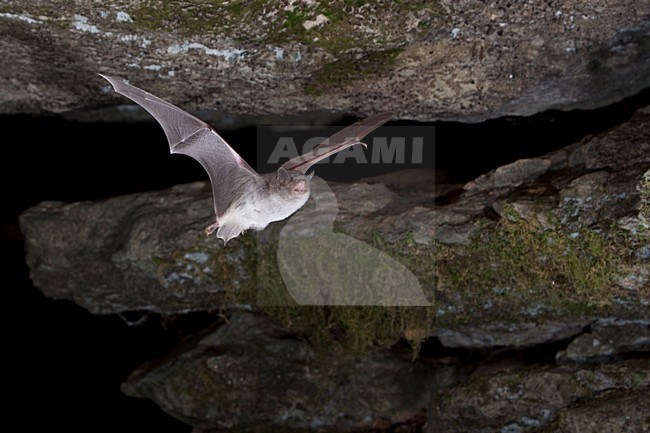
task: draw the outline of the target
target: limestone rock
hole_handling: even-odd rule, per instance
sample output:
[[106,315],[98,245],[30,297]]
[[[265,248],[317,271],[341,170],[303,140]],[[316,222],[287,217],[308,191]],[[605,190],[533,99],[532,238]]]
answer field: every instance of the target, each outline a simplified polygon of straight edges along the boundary
[[594,362],[618,358],[629,353],[637,353],[650,352],[650,321],[641,319],[635,321],[604,319],[600,319],[591,325],[591,332],[579,336],[569,345],[565,351],[558,353],[558,362]]
[[[647,422],[637,409],[632,409],[628,398],[632,395],[641,395],[650,382],[647,360],[634,360],[612,365],[603,365],[588,369],[553,367],[493,371],[474,374],[462,384],[450,387],[434,395],[432,402],[432,413],[429,420],[431,432],[455,432],[478,431],[487,433],[509,431],[515,432],[558,431],[553,426],[557,420],[564,431],[604,431],[595,427],[592,421],[588,420],[587,413],[592,408],[598,408],[598,419],[604,419],[607,413],[611,418],[605,422],[612,426],[626,426],[622,431],[643,432],[642,424]],[[573,422],[592,426],[586,429],[578,428]],[[647,396],[640,403],[641,407],[647,406]],[[623,407],[618,407],[622,400],[629,402]]]
[[[640,112],[625,124],[540,158],[492,171],[479,180],[486,188],[464,188],[456,200],[436,207],[437,184],[366,179],[357,185],[334,184],[328,212],[328,229],[380,249],[407,270],[432,306],[406,310],[366,307],[374,316],[352,309],[322,308],[258,303],[261,290],[287,291],[278,264],[278,237],[287,222],[273,224],[264,231],[235,238],[227,247],[202,232],[214,219],[210,190],[206,183],[184,184],[167,190],[123,196],[97,202],[71,203],[46,202],[26,211],[20,219],[32,280],[49,297],[71,299],[96,314],[136,310],[169,314],[220,309],[229,320],[187,340],[186,344],[164,358],[141,367],[122,387],[130,395],[152,399],[170,414],[206,432],[237,430],[395,431],[412,423],[418,431],[425,419],[428,432],[569,431],[577,424],[589,432],[595,425],[588,412],[604,425],[624,431],[644,431],[646,400],[641,394],[649,387],[647,328],[650,298],[647,282],[647,234],[639,214],[642,192],[637,189],[650,163],[648,115]],[[455,356],[444,356],[413,363],[411,357],[372,346],[406,341],[426,345],[434,335],[445,351],[503,354],[514,350],[512,360],[457,367]],[[534,366],[517,361],[517,353],[542,345],[545,350],[573,338],[558,359],[565,363]],[[334,349],[347,337],[367,342],[363,354],[340,356]],[[309,250],[299,258],[316,267],[323,256]],[[316,224],[306,218],[296,220],[306,237]],[[372,333],[387,330],[382,341]],[[630,406],[638,396],[638,409]],[[495,185],[494,178],[508,180]]]
[[244,432],[269,431],[314,431],[329,432],[367,430],[379,425],[399,423],[417,417],[426,405],[435,372],[424,367],[412,364],[409,360],[381,354],[370,354],[359,359],[345,359],[331,352],[317,354],[307,343],[296,338],[266,317],[246,312],[234,312],[223,326],[190,343],[173,357],[143,367],[134,373],[122,387],[128,395],[152,399],[170,414],[206,431],[222,431],[228,429]]
[[549,427],[549,431],[560,433],[578,432],[583,433],[596,433],[607,431],[625,433],[642,433],[650,430],[650,423],[647,415],[650,411],[650,399],[647,390],[639,390],[632,392],[614,392],[605,399],[595,400],[585,405],[567,409],[555,424]]
[[[199,110],[219,126],[245,121],[246,116],[288,115],[332,111],[359,115],[391,109],[401,117],[420,120],[451,119],[474,121],[508,115],[528,115],[546,110],[600,107],[635,94],[650,86],[649,23],[643,5],[634,0],[614,0],[516,3],[500,0],[487,5],[465,1],[413,2],[346,2],[285,2],[257,1],[245,7],[241,2],[134,2],[123,0],[58,2],[13,0],[0,7],[0,50],[3,66],[0,70],[0,113],[76,112],[88,119],[87,109],[127,103],[112,93],[95,73],[100,72],[129,78],[133,83],[190,110]],[[109,115],[98,112],[94,117],[131,118],[134,110],[118,110]]]
[[[416,275],[430,300],[437,296],[438,311],[481,311],[477,317],[489,316],[496,301],[503,297],[513,300],[528,319],[543,314],[560,315],[566,306],[591,301],[592,282],[585,279],[597,264],[603,282],[615,272],[623,272],[618,284],[627,292],[599,288],[602,303],[624,310],[647,310],[650,294],[647,289],[647,231],[638,216],[640,196],[637,186],[650,163],[649,117],[641,112],[624,125],[539,159],[545,175],[492,188],[467,188],[457,201],[443,206],[434,206],[438,185],[422,184],[417,188],[389,182],[389,186],[367,180],[356,185],[332,185],[340,212],[335,223],[336,229],[363,242],[381,241],[406,268]],[[139,310],[167,313],[211,310],[232,304],[252,302],[259,287],[283,287],[275,259],[278,229],[286,222],[275,223],[264,232],[246,234],[224,247],[213,238],[207,238],[202,230],[214,220],[209,188],[203,184],[181,185],[166,191],[136,194],[93,203],[44,203],[25,212],[20,221],[26,242],[27,258],[34,284],[51,297],[72,299],[91,311],[104,313]],[[458,273],[509,271],[520,265],[525,280],[536,286],[509,287],[513,276],[505,275],[506,283],[477,291],[450,273],[456,288],[449,289],[450,280],[439,279],[437,289],[429,276],[437,259],[444,264],[436,269],[458,268]],[[539,238],[538,248],[554,248],[555,260],[533,257],[535,265],[517,263],[519,256],[530,254],[530,246],[516,243],[528,240],[513,232],[508,239],[494,232],[496,224],[486,219],[486,214],[507,221]],[[549,270],[550,278],[582,285],[566,289],[579,294],[577,298],[548,305],[554,279],[547,289],[525,275],[564,260],[562,267]],[[607,245],[612,220],[630,233],[619,255],[631,258],[625,269],[608,269],[614,265]],[[483,176],[477,183],[493,185],[494,177],[520,179],[520,165],[510,164]],[[483,270],[475,262],[468,266],[461,264],[470,253],[485,262]],[[575,257],[566,257],[565,243],[575,243]],[[405,242],[414,240],[416,248],[409,252]],[[473,283],[482,284],[487,278],[477,276]],[[587,160],[592,172],[585,175]],[[629,150],[629,159],[619,154]],[[540,298],[530,295],[537,290]],[[512,255],[511,248],[521,249]],[[585,262],[590,255],[594,263]],[[511,244],[498,246],[506,240]]]
[[442,329],[435,331],[435,335],[445,347],[475,349],[499,347],[518,348],[524,348],[571,338],[582,333],[584,328],[591,323],[587,320],[572,319],[561,322],[548,321],[540,324],[523,322],[511,324],[496,324],[483,326],[479,328],[473,327],[458,327],[454,329]]
[[243,243],[239,243],[240,248],[223,251],[221,244],[206,236],[202,229],[214,220],[211,194],[208,186],[200,182],[174,187],[168,190],[119,197],[95,203],[85,202],[66,204],[59,202],[44,202],[21,215],[21,225],[26,242],[27,257],[33,283],[52,298],[73,300],[93,313],[111,313],[136,310],[156,312],[175,313],[196,310],[211,311],[222,305],[225,287],[243,291],[252,278]]

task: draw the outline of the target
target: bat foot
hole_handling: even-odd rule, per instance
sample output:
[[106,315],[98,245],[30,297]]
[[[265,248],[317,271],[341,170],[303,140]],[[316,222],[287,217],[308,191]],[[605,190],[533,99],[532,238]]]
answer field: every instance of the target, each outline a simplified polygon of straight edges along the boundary
[[219,228],[219,222],[215,222],[215,223],[209,226],[205,229],[206,235],[209,236],[217,229]]

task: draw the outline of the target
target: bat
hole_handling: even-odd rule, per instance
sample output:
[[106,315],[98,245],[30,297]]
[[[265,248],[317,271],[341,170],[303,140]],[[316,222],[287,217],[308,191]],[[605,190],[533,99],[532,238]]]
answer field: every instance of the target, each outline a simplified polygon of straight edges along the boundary
[[368,146],[360,140],[365,136],[395,116],[392,112],[384,112],[354,123],[317,145],[312,151],[287,161],[275,172],[260,175],[243,160],[234,150],[210,125],[170,103],[132,85],[121,79],[99,74],[110,83],[116,92],[132,100],[151,114],[161,126],[169,142],[170,152],[188,155],[197,160],[208,173],[212,188],[216,221],[205,229],[207,236],[216,231],[216,236],[224,241],[224,245],[248,229],[263,230],[269,223],[287,218],[299,209],[307,202],[310,193],[309,184],[313,171],[307,175],[309,168],[322,159],[357,144]]

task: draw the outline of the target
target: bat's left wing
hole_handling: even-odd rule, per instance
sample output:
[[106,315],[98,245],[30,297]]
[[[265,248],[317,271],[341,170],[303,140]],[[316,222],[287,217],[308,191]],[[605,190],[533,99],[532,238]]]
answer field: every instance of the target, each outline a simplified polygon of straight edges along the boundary
[[246,163],[210,125],[184,111],[172,104],[147,92],[129,84],[120,79],[99,74],[112,85],[116,92],[132,100],[149,112],[159,123],[163,129],[169,142],[171,153],[179,153],[188,155],[199,161],[209,175],[212,185],[215,211],[218,219],[227,211],[243,184],[260,175]]
[[345,128],[316,146],[312,151],[292,159],[283,164],[282,167],[288,170],[296,170],[306,174],[308,169],[319,161],[329,156],[356,144],[360,143],[365,146],[361,139],[394,117],[394,112],[385,112],[363,119]]

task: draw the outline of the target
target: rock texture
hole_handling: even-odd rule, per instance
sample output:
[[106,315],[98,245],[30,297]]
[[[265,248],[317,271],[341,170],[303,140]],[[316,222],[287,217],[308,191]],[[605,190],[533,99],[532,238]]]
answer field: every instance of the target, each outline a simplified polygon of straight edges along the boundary
[[575,408],[570,408],[563,412],[559,420],[547,430],[554,432],[577,432],[594,433],[604,431],[631,433],[641,433],[650,429],[650,425],[647,414],[650,409],[650,400],[646,389],[639,392],[614,392],[605,399],[595,400],[586,405]]
[[[465,185],[460,199],[443,206],[430,206],[448,190],[433,184],[415,190],[406,184],[392,184],[392,192],[372,184],[381,182],[381,178],[356,185],[333,184],[340,207],[335,225],[344,233],[366,242],[381,239],[377,246],[393,255],[418,277],[428,297],[434,299],[441,315],[480,308],[481,316],[500,315],[495,299],[507,301],[503,308],[518,308],[512,312],[532,318],[550,314],[563,316],[569,304],[607,305],[613,309],[634,310],[648,307],[648,226],[638,215],[639,195],[637,188],[650,162],[648,115],[641,113],[620,127],[535,160],[518,161],[486,174]],[[20,217],[33,282],[50,297],[70,298],[91,311],[104,313],[139,310],[167,313],[213,310],[234,301],[253,302],[257,290],[284,284],[277,275],[275,252],[281,222],[265,232],[246,234],[223,247],[221,243],[206,237],[202,229],[213,220],[210,189],[205,184],[189,184],[158,192],[137,194],[98,202],[73,203],[45,202],[27,211]],[[457,280],[455,274],[439,272],[437,284],[422,256],[445,263],[435,271],[465,272],[465,281]],[[465,287],[472,279],[495,281],[483,291]],[[613,224],[625,237],[607,239]],[[473,259],[474,273],[464,270],[467,258]],[[553,261],[539,261],[538,255],[557,256]],[[628,260],[621,262],[609,249],[615,249]],[[566,255],[564,244],[576,250],[574,257]],[[540,266],[539,275],[530,273],[529,266]],[[519,286],[508,283],[513,277],[523,281]],[[557,302],[550,302],[549,291],[558,295]],[[501,220],[498,225],[486,218],[485,214]],[[520,257],[512,254],[512,248],[521,248]]]
[[186,346],[180,355],[142,368],[134,373],[122,387],[128,395],[151,398],[171,414],[206,431],[221,431],[228,428],[237,431],[338,431],[368,430],[378,426],[402,423],[419,416],[429,397],[431,384],[438,372],[413,363],[407,358],[374,353],[358,358],[341,357],[333,352],[317,354],[314,349],[265,317],[247,312],[236,312],[228,318],[227,323]]
[[[624,124],[546,155],[512,161],[463,185],[449,184],[433,170],[417,169],[317,189],[299,215],[257,233],[247,233],[224,246],[202,230],[214,221],[210,186],[201,182],[94,202],[43,202],[19,216],[32,281],[47,297],[71,300],[97,315],[131,312],[176,316],[197,312],[212,325],[189,337],[169,355],[141,366],[121,387],[127,395],[151,399],[167,412],[204,433],[237,432],[552,432],[649,431],[650,360],[650,113],[646,107]],[[0,5],[0,113],[61,113],[73,119],[131,120],[144,114],[111,91],[96,72],[120,76],[221,126],[283,122],[289,117],[331,120],[341,114],[363,115],[391,108],[400,119],[477,121],[508,115],[529,115],[547,110],[601,107],[650,88],[650,8],[635,0],[515,2],[339,0],[233,1],[6,1]],[[369,290],[405,299],[397,289],[409,288],[418,298],[405,305],[355,307],[308,302],[346,287],[335,277],[356,281],[355,306]],[[315,296],[301,298],[313,277]],[[287,227],[301,246],[287,243]],[[314,249],[316,233],[327,239]]]
[[[391,109],[404,119],[454,119],[473,121],[507,115],[528,115],[546,110],[599,107],[637,93],[650,85],[650,26],[647,4],[633,0],[522,2],[498,0],[487,4],[469,1],[317,1],[191,2],[73,1],[67,2],[10,0],[0,5],[0,54],[0,113],[68,112],[124,103],[95,74],[100,72],[129,78],[133,83],[189,109],[212,112],[212,121],[222,126],[247,120],[247,115],[262,116],[271,123],[275,116],[331,111],[361,115]],[[82,118],[120,118],[120,111],[78,112]]]
[[[649,113],[639,112],[623,125],[541,157],[512,162],[461,186],[432,184],[429,170],[366,179],[356,184],[332,184],[327,215],[318,215],[319,191],[305,208],[315,219],[336,217],[333,229],[383,251],[414,275],[431,306],[415,308],[300,306],[289,296],[277,264],[283,223],[272,224],[267,230],[235,239],[225,247],[202,232],[213,219],[210,190],[202,182],[95,202],[74,203],[46,202],[24,212],[20,220],[33,282],[49,297],[71,299],[96,314],[138,310],[167,315],[198,311],[220,311],[227,320],[193,337],[165,358],[141,367],[123,386],[125,393],[152,399],[170,414],[206,432],[233,431],[397,431],[460,432],[599,431],[603,425],[616,431],[639,432],[647,430],[648,386],[648,332],[650,312],[650,231],[645,214],[650,147]],[[303,258],[316,267],[329,251],[313,251]]]
[[561,322],[548,321],[543,323],[529,323],[521,322],[514,324],[501,323],[483,326],[479,328],[471,326],[461,326],[450,329],[441,329],[434,334],[446,348],[483,349],[497,347],[506,347],[514,349],[546,344],[567,339],[583,334],[585,328],[591,323],[588,319],[568,320]]
[[597,321],[591,325],[591,332],[581,335],[570,344],[565,351],[558,353],[558,362],[598,362],[606,360],[615,359],[625,353],[643,353],[650,352],[650,320],[641,320],[631,321],[606,319]]
[[[297,431],[348,432],[352,431],[501,432],[565,431],[592,432],[602,431],[602,425],[618,427],[612,431],[641,432],[647,427],[648,388],[650,384],[650,364],[647,359],[633,359],[611,364],[530,365],[501,355],[501,361],[475,364],[468,375],[459,368],[441,363],[445,358],[413,363],[408,357],[376,351],[353,357],[341,355],[335,351],[316,349],[265,316],[238,310],[228,317],[226,323],[207,330],[189,340],[170,357],[145,365],[131,375],[122,388],[127,395],[150,398],[172,415],[206,432],[231,430],[244,432],[267,431]],[[619,322],[611,322],[610,332],[630,332],[629,327]],[[539,342],[531,338],[529,345],[533,346]],[[584,334],[575,339],[588,338],[591,334]],[[594,410],[596,419],[587,415]],[[495,339],[495,347],[503,343]],[[510,328],[516,334],[516,324]]]
[[[650,404],[650,399],[645,391],[650,384],[647,361],[628,361],[615,365],[604,365],[593,368],[576,367],[530,368],[524,370],[515,368],[473,374],[464,384],[451,387],[435,395],[432,402],[429,432],[464,432],[468,431],[495,432],[571,431],[576,432],[595,432],[604,431],[641,432],[648,427],[647,417],[643,415]],[[592,410],[597,414],[594,419],[587,414]]]
[[[37,287],[50,287],[47,293],[51,298],[71,298],[94,313],[111,313],[134,310],[174,313],[196,310],[213,310],[223,303],[223,286],[218,283],[240,285],[253,278],[251,270],[247,268],[245,251],[239,250],[229,257],[216,253],[222,248],[201,230],[214,219],[210,186],[202,183],[179,186],[164,191],[120,197],[99,203],[84,202],[71,204],[47,201],[24,217],[23,222],[31,228],[26,228],[29,267],[40,270],[30,276]],[[41,236],[48,232],[48,242],[42,243],[32,236]],[[72,232],[78,238],[71,241]]]

